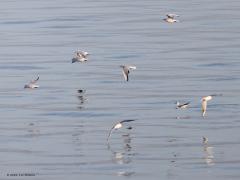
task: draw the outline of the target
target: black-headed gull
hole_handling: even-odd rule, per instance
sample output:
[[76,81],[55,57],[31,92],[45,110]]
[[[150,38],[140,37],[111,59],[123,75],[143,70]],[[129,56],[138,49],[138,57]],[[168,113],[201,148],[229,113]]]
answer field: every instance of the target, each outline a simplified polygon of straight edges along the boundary
[[30,81],[28,85],[27,83],[24,87],[24,88],[28,88],[32,89],[37,88],[40,86],[36,84],[39,79],[39,75],[35,80]]
[[165,15],[168,17],[163,19],[163,20],[169,23],[172,23],[179,22],[179,20],[176,20],[175,17],[179,17],[179,15],[170,13]]
[[201,99],[202,105],[202,116],[204,117],[206,113],[207,107],[207,102],[211,100],[213,97],[212,95],[208,95],[210,96],[205,96]]
[[120,67],[122,68],[122,72],[125,80],[128,81],[129,80],[129,76],[130,70],[135,70],[136,68],[136,66],[128,65],[121,65]]
[[[132,120],[130,119],[128,120],[124,120],[117,123],[112,127],[107,138],[107,142],[108,141],[114,129],[115,130],[122,128],[124,123],[135,121],[136,120]],[[132,127],[128,128],[128,129],[132,129],[130,128]]]
[[72,59],[72,63],[79,62],[84,62],[88,60],[88,58],[87,58],[89,54],[90,53],[83,51],[78,51],[80,50],[76,51],[73,58]]
[[181,104],[179,104],[181,103],[177,101],[176,104],[176,109],[184,109],[188,107],[190,103],[190,102],[185,103]]

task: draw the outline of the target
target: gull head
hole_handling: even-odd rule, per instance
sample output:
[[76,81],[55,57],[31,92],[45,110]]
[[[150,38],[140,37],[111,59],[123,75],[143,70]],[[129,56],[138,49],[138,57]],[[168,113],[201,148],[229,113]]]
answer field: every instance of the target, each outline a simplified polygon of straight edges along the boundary
[[202,98],[201,101],[208,101],[212,99],[212,96],[206,96]]

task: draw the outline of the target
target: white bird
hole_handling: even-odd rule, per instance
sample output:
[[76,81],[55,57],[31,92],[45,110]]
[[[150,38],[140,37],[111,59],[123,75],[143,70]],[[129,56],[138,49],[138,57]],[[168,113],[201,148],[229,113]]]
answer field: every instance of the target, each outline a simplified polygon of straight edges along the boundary
[[212,96],[210,95],[208,96],[206,96],[201,99],[202,105],[202,116],[204,117],[206,113],[207,107],[207,102],[212,99]]
[[89,54],[88,52],[78,50],[77,52],[76,50],[74,57],[72,59],[72,63],[79,62],[84,62],[88,60],[87,58]]
[[172,23],[179,22],[179,20],[176,20],[175,17],[179,17],[179,15],[170,13],[165,15],[168,17],[163,19],[163,20],[169,23]]
[[[119,129],[123,127],[123,123],[135,121],[136,120],[124,120],[122,121],[121,121],[115,124],[111,129],[107,138],[107,142],[108,141],[113,131],[114,130],[115,130]],[[131,129],[130,127],[129,129]]]
[[130,70],[135,70],[136,68],[136,66],[126,65],[121,65],[120,67],[122,68],[122,72],[125,80],[128,81],[129,80],[129,76]]
[[190,103],[191,102],[189,102],[182,104],[180,104],[177,100],[176,105],[177,105],[176,109],[183,109],[187,108]]
[[32,89],[37,88],[40,86],[36,84],[39,79],[39,75],[35,80],[30,81],[30,83],[25,85],[24,88],[28,88]]

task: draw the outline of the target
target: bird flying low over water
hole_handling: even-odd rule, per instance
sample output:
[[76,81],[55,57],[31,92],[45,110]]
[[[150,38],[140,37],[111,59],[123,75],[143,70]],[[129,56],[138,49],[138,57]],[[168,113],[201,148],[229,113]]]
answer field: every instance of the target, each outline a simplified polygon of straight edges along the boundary
[[204,136],[203,135],[202,140],[203,144],[206,145],[208,144],[208,138]]
[[[124,120],[117,123],[112,127],[107,138],[107,142],[108,141],[114,129],[115,130],[122,128],[124,123],[135,121],[136,120],[130,120],[132,119],[128,120]],[[131,129],[130,127],[129,129]]]
[[176,106],[177,104],[176,109],[183,109],[187,108],[190,103],[191,102],[189,102],[182,104],[180,104],[177,100],[176,104]]
[[210,96],[206,96],[201,99],[202,105],[202,116],[204,117],[206,113],[207,107],[207,102],[211,100],[213,97],[212,95],[208,95]]
[[24,88],[28,88],[32,89],[37,88],[40,86],[36,84],[39,79],[39,75],[35,80],[30,81],[30,83],[25,85]]
[[73,58],[72,59],[72,63],[79,62],[84,62],[88,60],[88,58],[87,58],[89,54],[88,52],[77,50],[79,51],[76,51]]
[[128,81],[129,80],[129,76],[130,70],[135,70],[136,68],[136,66],[128,65],[121,65],[120,67],[122,68],[122,72],[125,80]]
[[179,17],[179,15],[171,13],[165,15],[168,17],[163,19],[163,20],[169,23],[172,23],[179,22],[179,20],[176,20],[175,17]]

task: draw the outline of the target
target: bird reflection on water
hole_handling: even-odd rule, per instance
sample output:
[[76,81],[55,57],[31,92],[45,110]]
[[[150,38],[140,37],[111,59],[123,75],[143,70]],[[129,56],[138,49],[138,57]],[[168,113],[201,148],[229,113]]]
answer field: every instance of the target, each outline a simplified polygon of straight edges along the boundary
[[204,155],[205,153],[204,157],[205,163],[210,166],[215,165],[213,153],[213,147],[208,144],[208,139],[207,137],[203,137],[203,145]]
[[34,124],[36,123],[29,123],[27,128],[28,136],[33,137],[38,137],[40,135],[40,131],[39,127]]
[[131,138],[129,134],[122,135],[123,141],[122,147],[118,147],[110,144],[109,142],[108,145],[108,150],[110,150],[112,154],[112,162],[116,163],[117,164],[127,164],[131,162],[131,157],[133,154],[131,152],[132,149],[131,144]]
[[[120,146],[115,145],[117,144],[113,144],[111,145],[109,141],[107,144],[108,149],[111,153],[111,158],[113,163],[116,164],[123,166],[132,162],[132,158],[134,155],[134,153],[132,151],[132,147],[131,143],[132,139],[129,133],[122,135],[122,137],[123,143],[119,143]],[[125,170],[121,167],[116,173],[117,176],[131,176],[135,174],[135,172],[130,170],[129,171],[129,167]],[[129,128],[128,130],[130,130]]]
[[78,106],[79,109],[83,109],[85,107],[83,106],[86,101],[88,100],[85,94],[86,90],[82,89],[80,89],[76,92],[78,92],[77,98],[78,96],[80,106]]

